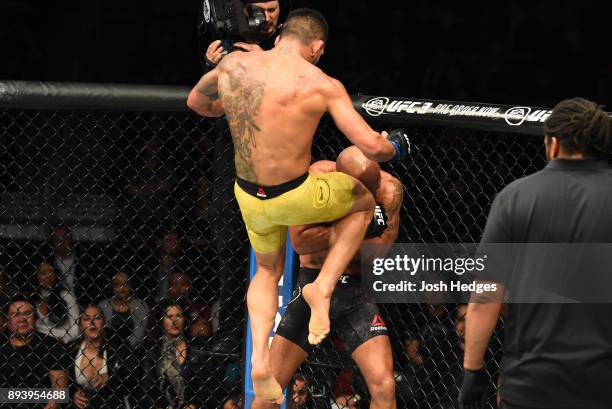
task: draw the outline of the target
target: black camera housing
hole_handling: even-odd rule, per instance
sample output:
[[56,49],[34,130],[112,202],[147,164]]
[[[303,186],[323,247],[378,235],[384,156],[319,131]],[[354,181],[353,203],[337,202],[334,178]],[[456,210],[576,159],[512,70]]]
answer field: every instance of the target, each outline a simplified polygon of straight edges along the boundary
[[[198,28],[199,51],[203,62],[207,47],[212,41],[221,40],[223,49],[231,53],[234,49],[233,43],[241,41],[260,44],[270,39],[278,33],[267,34],[267,28],[265,11],[255,3],[244,4],[241,0],[201,0]],[[280,13],[279,24],[285,20],[291,8],[291,0],[279,0]]]
[[266,30],[266,15],[264,10],[260,7],[255,4],[247,4],[248,24],[248,31],[252,33],[260,33],[263,35],[267,35]]

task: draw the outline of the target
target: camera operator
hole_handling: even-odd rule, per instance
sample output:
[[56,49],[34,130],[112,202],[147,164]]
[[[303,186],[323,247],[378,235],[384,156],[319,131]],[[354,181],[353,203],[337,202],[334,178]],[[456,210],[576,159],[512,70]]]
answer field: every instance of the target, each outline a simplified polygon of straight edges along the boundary
[[[263,41],[258,42],[250,41],[238,41],[231,44],[235,47],[241,50],[249,52],[272,48],[274,44],[274,40],[277,32],[280,27],[279,20],[281,13],[281,6],[279,0],[266,1],[256,0],[242,0],[244,15],[248,18],[259,11],[258,15],[262,17],[265,15],[265,26],[262,25],[261,31],[264,38]],[[223,47],[223,43],[220,38],[210,43],[206,51],[205,58],[206,65],[211,68],[217,65],[226,54],[231,51]]]

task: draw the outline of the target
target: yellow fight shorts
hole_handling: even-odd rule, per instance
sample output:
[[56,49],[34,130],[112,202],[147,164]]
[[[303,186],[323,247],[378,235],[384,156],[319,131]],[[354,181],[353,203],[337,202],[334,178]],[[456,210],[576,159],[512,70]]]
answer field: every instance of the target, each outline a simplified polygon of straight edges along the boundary
[[293,226],[335,221],[345,216],[354,203],[354,183],[352,177],[340,172],[333,172],[322,174],[307,174],[281,185],[273,186],[262,186],[237,178],[234,188],[235,196],[239,205],[252,247],[256,252],[264,254],[276,251],[284,245],[286,238],[287,226]]

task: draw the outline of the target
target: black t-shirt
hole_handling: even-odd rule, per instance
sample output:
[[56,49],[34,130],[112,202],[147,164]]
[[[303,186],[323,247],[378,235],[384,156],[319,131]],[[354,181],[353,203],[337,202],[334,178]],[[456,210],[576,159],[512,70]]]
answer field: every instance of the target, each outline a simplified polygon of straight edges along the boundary
[[112,316],[111,323],[109,331],[109,337],[115,336],[119,339],[123,340],[127,340],[132,334],[134,330],[134,322],[131,315],[130,311],[122,312],[113,311]]
[[[4,336],[0,338],[0,388],[50,388],[49,370],[66,370],[70,365],[70,360],[66,353],[66,349],[54,338],[35,333],[31,342],[24,346],[16,348],[9,343],[8,337]],[[33,405],[25,405],[31,408]]]
[[[515,303],[509,305],[509,315],[506,321],[504,351],[501,373],[501,397],[508,403],[526,407],[565,409],[604,409],[612,406],[612,304],[555,304]],[[612,171],[605,161],[589,158],[576,160],[562,159],[553,160],[541,171],[512,183],[500,192],[493,202],[481,243],[612,243]],[[518,274],[530,274],[529,280],[536,279],[527,267]]]

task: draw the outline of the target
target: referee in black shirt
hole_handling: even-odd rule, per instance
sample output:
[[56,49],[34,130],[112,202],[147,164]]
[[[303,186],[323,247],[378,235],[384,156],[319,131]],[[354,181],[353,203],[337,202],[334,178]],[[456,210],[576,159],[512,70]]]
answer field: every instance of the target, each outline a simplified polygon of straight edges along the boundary
[[[612,171],[605,159],[612,151],[611,119],[596,103],[580,98],[560,101],[544,124],[546,153],[549,163],[543,170],[514,182],[502,190],[493,201],[481,243],[612,243]],[[505,328],[504,356],[500,372],[501,409],[607,409],[612,408],[612,304],[576,304],[510,303]],[[499,316],[501,302],[469,303],[466,326],[464,368],[465,372],[458,405],[463,409],[485,408],[490,382],[484,367],[484,355]]]

